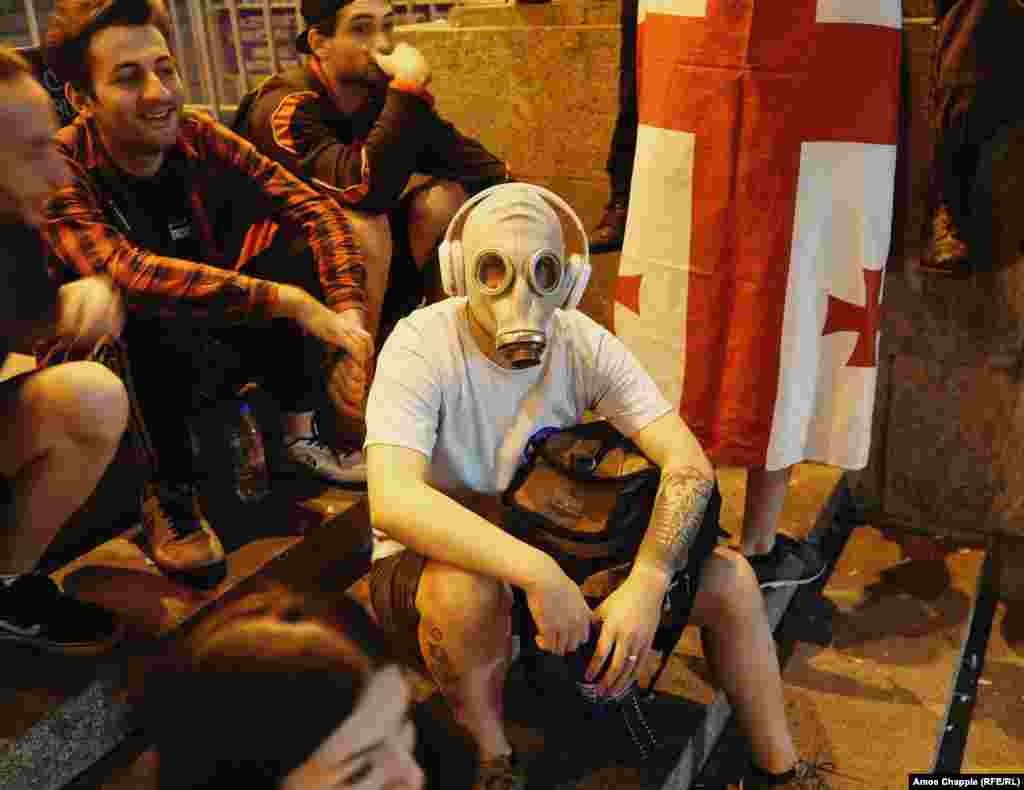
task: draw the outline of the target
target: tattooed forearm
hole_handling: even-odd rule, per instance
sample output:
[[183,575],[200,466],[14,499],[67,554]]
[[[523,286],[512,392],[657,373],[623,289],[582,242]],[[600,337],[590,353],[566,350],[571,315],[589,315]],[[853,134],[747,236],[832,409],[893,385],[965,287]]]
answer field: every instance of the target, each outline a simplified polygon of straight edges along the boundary
[[713,480],[693,467],[685,467],[681,469],[663,471],[650,523],[640,547],[637,557],[637,564],[647,563],[672,575],[685,566],[689,549],[701,524],[714,487]]

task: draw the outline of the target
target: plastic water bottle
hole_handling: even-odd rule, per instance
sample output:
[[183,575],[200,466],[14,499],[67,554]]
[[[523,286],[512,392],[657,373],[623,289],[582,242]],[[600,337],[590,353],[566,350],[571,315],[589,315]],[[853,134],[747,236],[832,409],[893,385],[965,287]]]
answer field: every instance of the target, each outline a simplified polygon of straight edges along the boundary
[[238,496],[244,503],[257,502],[269,493],[269,486],[264,446],[260,430],[252,414],[248,403],[242,402],[240,408],[240,417],[237,430],[232,432],[230,441],[234,455],[236,475],[236,488]]

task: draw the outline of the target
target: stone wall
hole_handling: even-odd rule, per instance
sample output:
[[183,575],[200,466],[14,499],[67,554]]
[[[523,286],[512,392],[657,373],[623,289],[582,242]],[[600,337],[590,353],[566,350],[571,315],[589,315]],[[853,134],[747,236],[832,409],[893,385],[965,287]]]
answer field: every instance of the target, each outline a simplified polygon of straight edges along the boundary
[[607,198],[608,184],[604,168],[617,109],[619,43],[618,3],[599,0],[584,5],[551,4],[453,10],[451,23],[422,26],[403,31],[403,37],[422,50],[434,70],[432,85],[440,114],[508,160],[517,177],[552,188],[572,204],[587,225],[596,222]]

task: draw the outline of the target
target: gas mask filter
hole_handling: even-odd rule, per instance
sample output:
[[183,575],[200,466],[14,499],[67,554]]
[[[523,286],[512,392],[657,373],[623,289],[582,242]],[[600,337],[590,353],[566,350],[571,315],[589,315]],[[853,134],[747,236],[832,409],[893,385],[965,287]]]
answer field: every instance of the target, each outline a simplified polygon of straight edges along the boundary
[[[495,338],[496,350],[509,367],[516,369],[539,365],[546,345],[554,309],[576,309],[590,277],[588,241],[581,222],[568,204],[549,190],[531,184],[513,183],[495,186],[470,198],[453,217],[439,250],[442,283],[448,296],[467,296],[471,315]],[[582,252],[566,256],[561,224],[556,208],[569,217],[578,234]]]

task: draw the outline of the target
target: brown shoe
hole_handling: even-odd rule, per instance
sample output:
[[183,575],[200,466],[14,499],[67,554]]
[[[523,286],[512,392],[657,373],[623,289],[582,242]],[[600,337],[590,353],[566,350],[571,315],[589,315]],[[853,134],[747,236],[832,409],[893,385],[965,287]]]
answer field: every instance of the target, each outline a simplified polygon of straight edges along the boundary
[[601,220],[589,237],[589,244],[590,252],[597,253],[621,250],[623,245],[628,211],[628,199],[618,198],[613,198],[606,208]]
[[143,530],[151,559],[166,576],[184,584],[202,589],[210,589],[220,583],[226,576],[227,564],[222,544],[201,511],[197,493],[193,487],[158,484],[155,488],[155,495],[148,497],[144,507]]
[[925,254],[919,265],[920,270],[931,273],[953,276],[964,276],[969,274],[968,248],[961,238],[958,230],[945,204],[940,204],[933,216],[931,238]]

